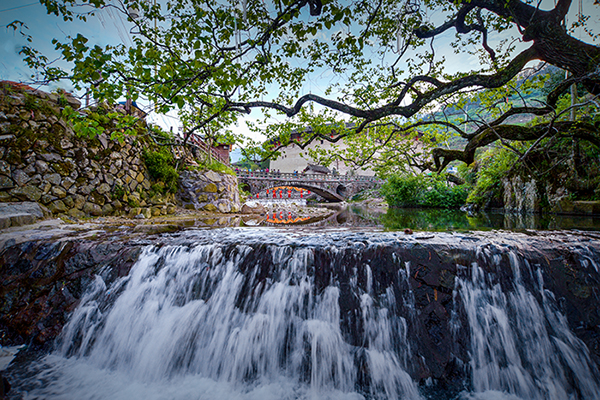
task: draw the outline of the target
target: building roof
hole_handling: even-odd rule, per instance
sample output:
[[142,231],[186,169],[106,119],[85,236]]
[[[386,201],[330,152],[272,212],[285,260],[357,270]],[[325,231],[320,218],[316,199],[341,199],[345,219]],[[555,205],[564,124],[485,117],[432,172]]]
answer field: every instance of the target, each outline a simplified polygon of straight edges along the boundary
[[310,164],[310,162],[306,168],[305,168],[304,172],[315,172],[319,173],[328,174],[332,172],[326,167],[318,165]]

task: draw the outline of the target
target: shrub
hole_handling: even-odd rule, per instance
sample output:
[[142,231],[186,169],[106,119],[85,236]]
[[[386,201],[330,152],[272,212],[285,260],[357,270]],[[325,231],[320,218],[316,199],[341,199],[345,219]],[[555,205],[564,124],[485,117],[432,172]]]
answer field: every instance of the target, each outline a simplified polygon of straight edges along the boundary
[[478,157],[476,167],[477,171],[476,173],[477,179],[473,189],[467,198],[466,202],[481,205],[491,198],[497,197],[501,197],[501,188],[502,178],[506,176],[514,164],[517,158],[516,154],[509,150],[504,148],[490,148]]
[[112,197],[113,200],[119,199],[119,200],[123,198],[126,192],[124,188],[120,185],[116,185],[113,190]]
[[413,207],[418,205],[418,196],[423,185],[423,180],[422,176],[416,176],[404,177],[397,175],[391,175],[382,187],[381,192],[390,206],[393,207]]
[[174,193],[177,191],[178,183],[177,183],[179,176],[174,166],[174,161],[172,156],[168,149],[164,148],[155,152],[144,150],[143,157],[145,163],[151,176],[155,179],[164,183],[164,191]]
[[231,175],[236,176],[235,172],[228,166],[216,160],[212,160],[209,162],[199,162],[199,166],[192,166],[186,165],[184,168],[187,170],[199,170],[197,171],[211,170],[217,172]]
[[406,176],[392,175],[383,186],[381,191],[389,205],[392,207],[421,207],[444,208],[457,208],[461,206],[465,203],[468,193],[468,189],[466,185],[450,187],[445,180],[444,176],[440,175],[426,176],[421,175],[404,177]]
[[227,174],[235,176],[235,172],[228,166],[218,161],[214,160],[212,160],[212,162],[206,165],[206,168],[213,171]]

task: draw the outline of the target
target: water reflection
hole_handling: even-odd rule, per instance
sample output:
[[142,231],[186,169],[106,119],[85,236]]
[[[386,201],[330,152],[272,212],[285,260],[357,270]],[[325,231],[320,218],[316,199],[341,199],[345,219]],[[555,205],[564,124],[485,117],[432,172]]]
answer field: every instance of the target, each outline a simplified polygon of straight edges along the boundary
[[390,209],[386,212],[351,206],[325,216],[303,216],[287,211],[277,211],[269,213],[266,217],[259,220],[254,219],[245,225],[258,226],[294,226],[298,225],[320,227],[374,227],[389,230],[403,230],[407,228],[418,231],[453,231],[476,230],[481,231],[497,229],[512,230],[559,230],[568,229],[591,230],[600,230],[600,217],[556,215],[510,214],[498,212],[480,213],[475,216],[470,216],[466,213],[459,210],[431,209]]
[[520,230],[534,229],[539,230],[560,230],[565,229],[600,230],[600,217],[556,215],[512,214],[498,212],[480,213],[475,216],[470,216],[466,213],[459,210],[425,209],[390,209],[386,214],[382,214],[379,218],[384,228],[391,230],[410,228],[414,230],[429,230],[433,231],[452,230],[489,230],[493,229]]
[[409,228],[415,231],[481,231],[497,229],[510,230],[561,230],[570,229],[600,231],[600,216],[546,215],[520,214],[507,214],[499,212],[480,213],[475,216],[470,216],[466,213],[459,210],[431,209],[390,209],[386,212],[356,206],[354,205],[324,215],[311,215],[299,210],[291,210],[287,208],[270,212],[261,216],[253,215],[198,218],[183,219],[175,223],[181,227],[199,227],[214,228],[244,226],[268,226],[291,227],[295,226],[318,227],[379,228],[389,230],[403,230]]

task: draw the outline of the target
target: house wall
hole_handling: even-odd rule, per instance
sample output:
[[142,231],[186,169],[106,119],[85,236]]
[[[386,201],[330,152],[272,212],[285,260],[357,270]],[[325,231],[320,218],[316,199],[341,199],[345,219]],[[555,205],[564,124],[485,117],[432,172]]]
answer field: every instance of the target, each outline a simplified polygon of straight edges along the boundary
[[[308,157],[308,148],[314,149],[319,148],[326,150],[333,150],[334,148],[330,142],[323,140],[315,140],[309,145],[307,149],[302,150],[297,144],[291,144],[282,150],[282,155],[276,160],[270,160],[270,169],[274,171],[278,170],[283,173],[292,173],[296,171],[302,172],[309,164],[317,164],[316,161]],[[334,169],[343,175],[352,173],[351,171],[358,175],[371,176],[376,174],[370,169],[361,169],[354,166],[348,166],[342,161],[336,159],[329,167],[330,171]],[[341,141],[336,144],[338,149],[343,150],[348,148],[347,144]]]

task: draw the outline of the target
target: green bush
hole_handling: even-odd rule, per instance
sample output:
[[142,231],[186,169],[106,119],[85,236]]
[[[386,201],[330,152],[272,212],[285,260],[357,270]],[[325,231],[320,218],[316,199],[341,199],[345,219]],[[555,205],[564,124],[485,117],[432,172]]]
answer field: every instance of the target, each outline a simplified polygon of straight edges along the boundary
[[414,207],[418,206],[418,197],[423,185],[424,185],[422,176],[416,176],[404,177],[397,175],[391,175],[382,187],[381,192],[390,206],[393,207]]
[[112,197],[113,200],[122,199],[124,196],[126,192],[124,188],[120,185],[116,185],[113,190]]
[[508,173],[517,160],[517,155],[513,152],[505,148],[490,148],[478,157],[476,168],[476,175],[477,179],[473,189],[467,198],[467,202],[481,205],[491,198],[497,197],[501,197],[501,186],[502,180]]
[[210,170],[221,173],[228,174],[234,176],[236,175],[234,171],[228,166],[214,159],[209,162],[199,162],[199,166],[194,166],[186,165],[184,168],[187,170],[197,170],[199,171]]
[[212,160],[212,162],[207,164],[205,167],[210,170],[217,172],[223,173],[235,176],[235,172],[228,166],[216,160]]
[[144,150],[143,157],[145,163],[151,176],[155,179],[164,183],[164,191],[174,193],[178,190],[178,181],[179,175],[174,166],[174,161],[172,156],[168,149],[164,148],[159,151],[155,152]]
[[383,186],[381,192],[390,206],[399,208],[404,207],[458,208],[463,205],[467,199],[468,189],[466,185],[450,187],[442,175],[425,176],[421,175],[404,177],[406,176],[392,175]]

